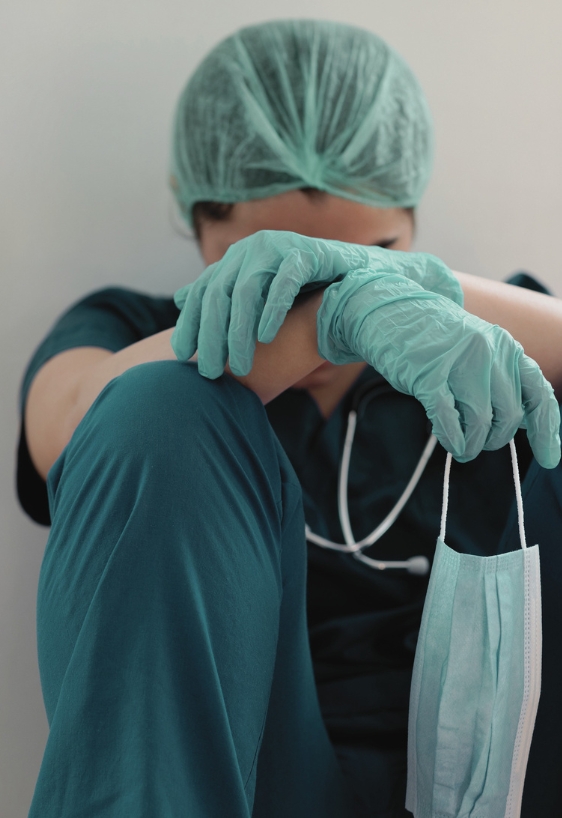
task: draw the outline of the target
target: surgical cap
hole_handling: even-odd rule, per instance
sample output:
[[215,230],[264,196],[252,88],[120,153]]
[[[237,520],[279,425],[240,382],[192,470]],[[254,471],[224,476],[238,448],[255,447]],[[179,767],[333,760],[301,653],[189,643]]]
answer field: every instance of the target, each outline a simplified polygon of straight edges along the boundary
[[373,207],[409,207],[417,205],[431,173],[433,139],[431,118],[423,92],[409,67],[394,50],[373,33],[353,26],[326,21],[282,20],[246,27],[219,43],[201,62],[182,92],[175,115],[172,151],[171,184],[183,215],[192,227],[192,207],[198,201],[232,203],[270,197],[296,188],[310,187]]

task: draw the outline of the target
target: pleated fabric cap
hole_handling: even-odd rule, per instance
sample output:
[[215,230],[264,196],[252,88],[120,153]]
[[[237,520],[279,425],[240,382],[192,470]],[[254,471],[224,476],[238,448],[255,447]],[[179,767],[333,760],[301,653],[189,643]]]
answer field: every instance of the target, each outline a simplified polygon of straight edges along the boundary
[[270,197],[296,188],[311,187],[374,207],[409,207],[417,205],[431,174],[433,147],[432,121],[426,99],[411,69],[393,49],[371,32],[346,24],[312,20],[279,20],[243,28],[217,45],[202,61],[183,90],[176,109],[172,143],[171,184],[183,216],[192,227],[192,208],[197,201],[238,202]]

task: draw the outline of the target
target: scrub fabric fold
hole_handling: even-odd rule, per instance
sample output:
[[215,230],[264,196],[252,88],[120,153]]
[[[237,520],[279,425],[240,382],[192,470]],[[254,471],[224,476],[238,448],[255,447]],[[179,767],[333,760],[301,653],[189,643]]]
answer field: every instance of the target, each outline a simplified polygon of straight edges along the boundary
[[249,818],[351,818],[346,785],[321,717],[313,675],[306,623],[306,555],[300,486],[256,395],[227,376],[212,383],[199,376],[194,365],[165,361],[139,365],[110,382],[97,398],[47,477],[52,525],[40,576],[38,603],[38,645],[42,686],[50,731],[29,818]]

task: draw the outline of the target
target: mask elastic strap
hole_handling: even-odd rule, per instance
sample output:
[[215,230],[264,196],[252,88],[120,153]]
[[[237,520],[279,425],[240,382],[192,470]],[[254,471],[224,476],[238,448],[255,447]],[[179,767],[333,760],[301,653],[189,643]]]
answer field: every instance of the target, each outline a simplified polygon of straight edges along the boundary
[[[518,523],[521,546],[523,549],[527,548],[524,525],[523,505],[519,469],[515,444],[513,439],[509,441],[510,448],[518,517]],[[452,461],[452,455],[448,452],[446,460],[444,478],[442,509],[441,524],[439,537],[443,541],[445,540],[446,524],[448,508],[449,493],[450,473]]]
[[442,509],[439,538],[443,541],[445,540],[446,524],[448,508],[450,473],[452,461],[452,455],[447,452],[445,467],[443,488]]
[[522,549],[526,549],[527,547],[524,525],[524,517],[522,495],[519,469],[518,466],[518,462],[514,438],[510,442],[510,447],[511,453],[513,474],[515,487],[516,498],[518,517],[519,532]]

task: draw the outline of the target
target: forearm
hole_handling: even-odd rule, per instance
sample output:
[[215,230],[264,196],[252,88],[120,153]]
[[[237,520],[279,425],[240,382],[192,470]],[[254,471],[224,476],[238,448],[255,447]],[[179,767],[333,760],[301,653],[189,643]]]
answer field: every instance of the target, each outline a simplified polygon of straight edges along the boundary
[[[25,415],[26,438],[31,458],[39,474],[45,479],[51,467],[71,438],[76,428],[97,397],[109,382],[133,367],[145,363],[177,359],[170,343],[173,328],[153,335],[115,353],[99,347],[76,347],[60,353],[49,360],[38,372],[33,380],[26,400]],[[316,313],[321,303],[323,291],[318,291],[299,299],[295,302],[277,336],[271,344],[257,344],[253,369],[248,376],[236,378],[254,392],[265,404],[324,363],[317,350]]]
[[[246,377],[233,376],[227,365],[226,371],[257,394],[265,404],[322,364],[324,360],[317,354],[316,315],[322,299],[323,289],[297,300],[287,316],[275,339],[269,344],[256,343],[253,369]],[[76,399],[73,424],[76,425],[100,392],[109,381],[136,365],[152,361],[177,359],[169,343],[174,329],[169,329],[138,342],[116,353],[109,353],[91,367],[83,379]]]
[[257,394],[264,404],[268,402],[326,362],[318,353],[316,319],[318,310],[322,302],[324,288],[298,298],[287,315],[275,339],[269,344],[257,343],[252,370],[248,375],[243,377],[233,376]]
[[462,286],[465,298],[464,306],[467,311],[493,324],[497,324],[507,330],[515,339],[521,343],[527,355],[537,361],[547,379],[553,386],[559,396],[562,391],[562,300],[557,298],[516,286],[463,273],[454,272]]
[[[47,362],[35,376],[27,398],[25,413],[26,436],[31,457],[39,473],[44,477],[69,441],[76,428],[94,401],[108,383],[131,368],[144,363],[165,360],[177,360],[170,343],[173,328],[154,335],[114,353],[98,347],[79,347],[62,352]],[[322,290],[296,300],[277,336],[271,344],[257,344],[253,369],[248,376],[236,378],[255,393],[266,403],[314,370],[324,362],[317,352],[316,315],[322,299]]]

